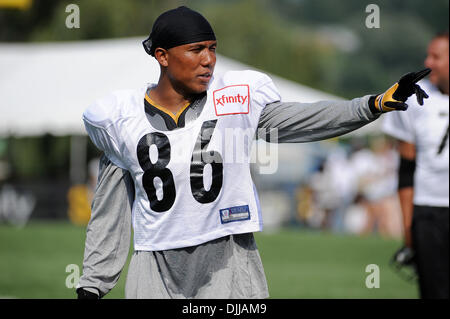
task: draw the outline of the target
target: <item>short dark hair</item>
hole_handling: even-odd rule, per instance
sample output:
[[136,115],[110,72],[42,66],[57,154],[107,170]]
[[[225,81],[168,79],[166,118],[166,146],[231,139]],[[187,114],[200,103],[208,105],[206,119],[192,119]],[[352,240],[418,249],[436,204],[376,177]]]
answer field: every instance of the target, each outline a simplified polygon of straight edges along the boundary
[[216,38],[213,30],[207,19],[198,12],[181,5],[180,7],[162,13],[156,20],[153,25],[151,33],[147,39],[142,42],[145,50],[149,55],[154,56],[154,53],[157,47],[168,49],[176,46],[203,41],[216,40]]
[[449,34],[448,30],[444,31],[441,31],[435,34],[435,37],[434,35],[433,40],[436,39],[440,38],[444,38],[448,40],[449,40]]

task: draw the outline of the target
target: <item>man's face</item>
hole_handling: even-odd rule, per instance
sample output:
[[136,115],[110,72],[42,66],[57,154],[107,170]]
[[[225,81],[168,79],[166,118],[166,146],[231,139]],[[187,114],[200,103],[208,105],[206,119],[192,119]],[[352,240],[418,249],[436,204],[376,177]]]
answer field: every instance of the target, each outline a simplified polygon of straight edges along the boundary
[[203,41],[174,47],[168,50],[167,61],[167,74],[174,86],[189,94],[198,94],[207,90],[210,81],[213,74],[216,61],[216,53],[215,53],[217,42],[215,41]]
[[448,38],[440,37],[433,40],[430,44],[428,48],[427,55],[424,65],[432,70],[429,76],[430,82],[438,87],[443,90],[448,89],[449,79],[449,43]]

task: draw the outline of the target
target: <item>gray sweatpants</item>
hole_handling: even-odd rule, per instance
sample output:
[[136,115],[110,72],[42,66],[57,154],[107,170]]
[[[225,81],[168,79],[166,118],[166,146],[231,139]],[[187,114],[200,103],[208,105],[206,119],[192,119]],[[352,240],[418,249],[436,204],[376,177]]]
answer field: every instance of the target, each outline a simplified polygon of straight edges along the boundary
[[163,251],[150,252],[146,251],[135,251],[130,264],[126,284],[126,298],[224,298],[228,299],[235,298],[265,298],[269,296],[265,275],[259,254],[252,233],[232,235],[221,238],[193,247]]

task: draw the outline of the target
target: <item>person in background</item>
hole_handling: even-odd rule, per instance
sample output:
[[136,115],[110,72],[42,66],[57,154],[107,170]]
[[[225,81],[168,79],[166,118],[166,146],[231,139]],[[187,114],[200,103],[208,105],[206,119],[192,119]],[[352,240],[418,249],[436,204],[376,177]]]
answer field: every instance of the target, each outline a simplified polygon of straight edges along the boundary
[[398,140],[398,151],[400,156],[399,179],[398,192],[403,215],[405,247],[396,254],[396,258],[403,260],[407,264],[413,261],[417,268],[419,283],[420,297],[426,299],[449,299],[449,39],[448,32],[436,35],[430,42],[424,65],[432,70],[428,81],[424,80],[419,83],[424,87],[429,97],[424,106],[418,106],[412,98],[407,102],[411,104],[408,112],[394,112],[386,116],[383,125],[384,132]]

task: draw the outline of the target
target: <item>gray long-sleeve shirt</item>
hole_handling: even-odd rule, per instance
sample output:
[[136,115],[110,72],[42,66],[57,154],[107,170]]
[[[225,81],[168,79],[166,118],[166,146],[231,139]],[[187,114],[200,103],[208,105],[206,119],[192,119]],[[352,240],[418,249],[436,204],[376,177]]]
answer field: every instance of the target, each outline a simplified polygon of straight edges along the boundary
[[[267,286],[259,254],[252,234],[226,236],[223,240],[216,240],[193,247],[156,252],[135,252],[128,274],[126,294],[130,298],[164,298],[262,298],[268,296]],[[134,196],[134,186],[130,174],[116,166],[103,157],[100,164],[100,172],[97,187],[92,205],[92,214],[87,229],[85,250],[83,264],[83,273],[78,286],[105,295],[114,287],[127,260],[131,233],[131,209]],[[260,117],[258,137],[264,139],[270,136],[271,130],[277,130],[278,143],[296,143],[317,141],[339,136],[359,128],[379,118],[370,111],[368,104],[369,96],[346,101],[323,101],[314,103],[278,102],[266,105]],[[217,295],[218,288],[214,285],[220,285],[221,295]],[[151,274],[142,274],[146,269]],[[161,119],[154,118],[161,125]],[[229,271],[223,271],[225,264]],[[194,114],[200,114],[197,108]],[[153,117],[147,116],[150,122]],[[205,267],[205,257],[208,262]]]

